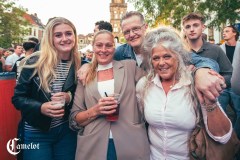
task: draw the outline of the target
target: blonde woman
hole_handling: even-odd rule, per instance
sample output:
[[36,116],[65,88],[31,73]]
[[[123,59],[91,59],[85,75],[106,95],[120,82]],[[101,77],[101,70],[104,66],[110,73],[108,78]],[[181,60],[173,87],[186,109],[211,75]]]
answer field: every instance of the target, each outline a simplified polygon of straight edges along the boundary
[[[50,160],[54,159],[61,160],[73,160],[74,158],[76,146],[76,133],[69,129],[68,120],[69,113],[72,106],[72,101],[76,86],[76,72],[80,66],[80,61],[77,50],[77,35],[75,26],[67,19],[60,17],[54,18],[47,24],[41,44],[41,50],[29,58],[23,68],[16,87],[12,101],[14,105],[22,114],[22,121],[19,128],[23,145],[24,144],[39,144],[39,149],[26,149],[22,150],[24,160],[32,159],[41,160]],[[63,106],[57,105],[54,103],[60,99],[64,102]]]
[[[145,125],[143,121],[142,116],[137,106],[137,101],[135,91],[135,84],[143,74],[142,70],[136,66],[136,62],[132,60],[116,61],[113,60],[115,49],[114,37],[110,31],[102,30],[97,32],[93,40],[93,49],[94,53],[93,60],[89,67],[86,79],[85,85],[79,82],[76,90],[73,107],[71,111],[70,119],[70,123],[73,128],[79,129],[77,149],[76,152],[76,160],[137,160],[149,160],[149,145],[146,132]],[[118,103],[119,105],[119,112],[118,119],[114,121],[108,119],[107,117],[117,111]],[[112,93],[116,93],[120,95],[118,101],[109,95]],[[82,128],[84,128],[83,134],[82,132]]]

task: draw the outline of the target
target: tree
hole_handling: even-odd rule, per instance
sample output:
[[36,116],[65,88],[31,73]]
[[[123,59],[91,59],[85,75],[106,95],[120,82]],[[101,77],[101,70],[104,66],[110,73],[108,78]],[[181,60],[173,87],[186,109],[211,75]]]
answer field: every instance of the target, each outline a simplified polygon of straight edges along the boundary
[[181,20],[183,16],[191,12],[197,12],[203,14],[206,18],[209,23],[209,27],[219,27],[223,24],[229,23],[233,24],[240,19],[240,0],[127,0],[133,3],[135,7],[141,12],[145,14],[146,21],[153,27],[162,23],[166,23],[171,25],[176,28],[180,29],[181,25]]
[[21,43],[22,41],[22,36],[28,31],[23,27],[26,26],[29,24],[23,17],[24,13],[26,13],[26,10],[22,8],[18,8],[13,5],[15,5],[14,1],[8,0],[0,0],[0,47],[7,48],[11,47],[13,43]]

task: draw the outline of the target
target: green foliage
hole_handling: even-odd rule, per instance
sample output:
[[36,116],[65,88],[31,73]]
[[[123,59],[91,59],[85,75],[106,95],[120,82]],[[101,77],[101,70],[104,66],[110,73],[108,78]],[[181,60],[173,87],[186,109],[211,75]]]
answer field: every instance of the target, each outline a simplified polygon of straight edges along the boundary
[[236,20],[240,20],[240,0],[127,0],[133,3],[136,9],[143,13],[149,25],[153,27],[158,25],[162,23],[169,24],[179,29],[181,28],[181,20],[183,16],[191,12],[196,12],[200,13],[204,15],[210,27],[219,27],[223,24],[229,23],[234,24]]
[[122,44],[123,44],[127,43],[126,39],[124,37],[120,37],[119,43],[120,42]]
[[7,48],[11,47],[13,43],[22,43],[22,36],[26,33],[26,29],[23,27],[28,25],[28,23],[23,17],[23,16],[26,11],[25,9],[15,7],[15,5],[14,1],[8,0],[0,0],[0,47]]

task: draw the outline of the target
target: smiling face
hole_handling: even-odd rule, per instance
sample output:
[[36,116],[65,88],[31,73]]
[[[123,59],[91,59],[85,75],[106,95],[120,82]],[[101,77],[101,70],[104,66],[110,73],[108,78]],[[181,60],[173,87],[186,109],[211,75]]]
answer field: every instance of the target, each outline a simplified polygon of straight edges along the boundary
[[111,61],[112,63],[114,52],[115,52],[114,39],[114,38],[110,32],[102,32],[100,31],[95,37],[93,44],[93,50],[95,54],[96,59],[98,63],[98,64],[105,65],[110,63]]
[[56,26],[55,26],[53,30],[53,43],[60,57],[64,60],[68,60],[70,57],[71,50],[74,48],[75,42],[75,35],[73,30],[70,25],[64,24],[60,24]]
[[156,75],[157,73],[161,79],[161,81],[173,81],[176,73],[177,72],[178,64],[177,56],[172,52],[171,51],[164,48],[160,45],[156,46],[158,47],[153,48],[152,53],[152,64]]
[[139,17],[135,15],[123,20],[121,25],[122,31],[126,40],[128,44],[134,48],[138,48],[141,47],[145,34],[147,27],[147,25],[143,23]]

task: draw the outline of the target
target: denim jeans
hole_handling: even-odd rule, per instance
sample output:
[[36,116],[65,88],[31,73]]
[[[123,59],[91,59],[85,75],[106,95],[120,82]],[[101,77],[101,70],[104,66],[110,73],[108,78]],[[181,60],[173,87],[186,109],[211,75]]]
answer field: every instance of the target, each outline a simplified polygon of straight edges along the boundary
[[23,154],[23,160],[73,160],[75,159],[75,155],[77,140],[77,133],[69,129],[69,127],[68,122],[65,123],[59,126],[53,128],[48,131],[49,132],[33,131],[25,130],[24,133],[24,144],[39,144],[39,149],[26,149],[22,150]]
[[218,99],[220,104],[221,104],[221,106],[224,110],[226,114],[226,109],[228,105],[232,103],[237,117],[235,122],[233,122],[234,127],[234,131],[235,130],[237,134],[239,139],[240,139],[240,96],[234,93],[231,88],[226,88],[228,89],[224,89],[222,93],[220,95]]

